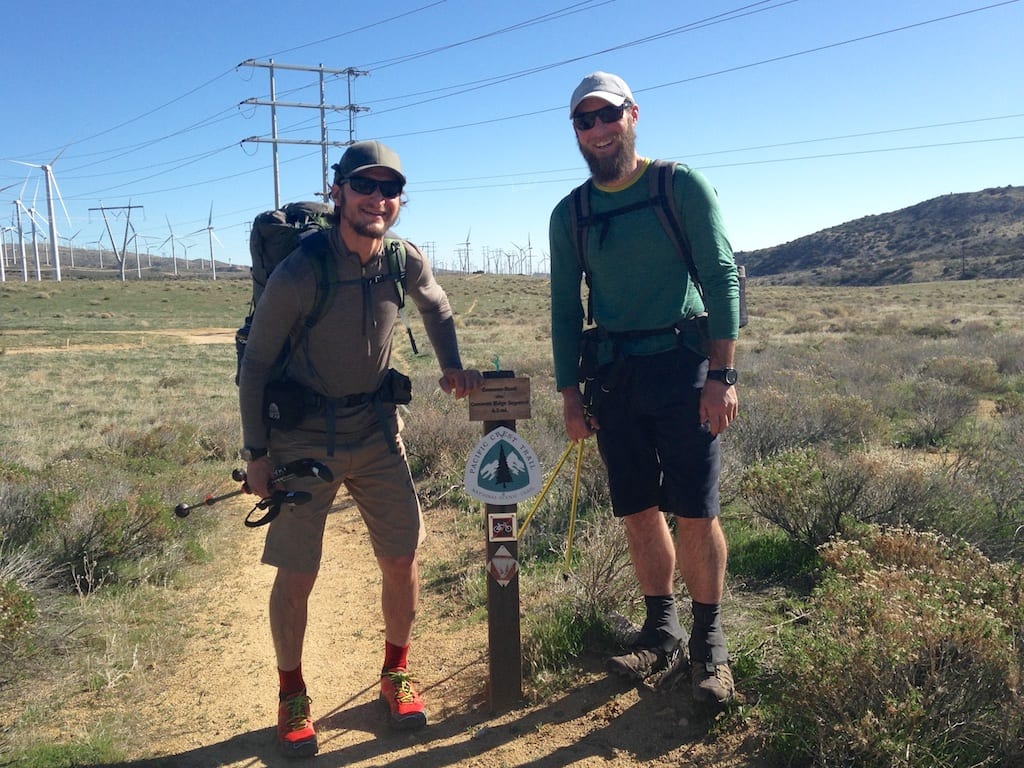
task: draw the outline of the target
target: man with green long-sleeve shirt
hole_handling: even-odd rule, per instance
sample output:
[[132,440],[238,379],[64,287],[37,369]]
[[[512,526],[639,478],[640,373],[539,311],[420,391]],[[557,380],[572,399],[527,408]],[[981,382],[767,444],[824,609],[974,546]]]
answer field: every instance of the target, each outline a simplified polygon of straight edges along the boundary
[[[714,190],[701,174],[678,164],[672,172],[672,196],[701,289],[652,206],[645,206],[655,165],[635,152],[635,128],[640,111],[626,82],[614,75],[598,71],[584,78],[571,97],[570,110],[578,146],[592,173],[583,189],[594,225],[584,229],[589,295],[587,316],[600,328],[597,385],[582,392],[579,386],[580,348],[585,314],[579,291],[584,273],[571,194],[555,206],[550,223],[552,336],[556,384],[562,396],[567,436],[576,442],[595,434],[607,470],[614,515],[623,521],[633,566],[645,599],[647,615],[638,637],[626,653],[609,659],[609,671],[636,680],[674,671],[682,660],[683,633],[673,599],[676,567],[692,599],[693,623],[688,642],[693,694],[697,700],[722,704],[732,699],[734,686],[720,614],[728,547],[719,521],[719,436],[738,415],[734,353],[739,324],[739,280]],[[666,520],[666,513],[675,516],[675,542]],[[630,209],[602,220],[599,214]]]

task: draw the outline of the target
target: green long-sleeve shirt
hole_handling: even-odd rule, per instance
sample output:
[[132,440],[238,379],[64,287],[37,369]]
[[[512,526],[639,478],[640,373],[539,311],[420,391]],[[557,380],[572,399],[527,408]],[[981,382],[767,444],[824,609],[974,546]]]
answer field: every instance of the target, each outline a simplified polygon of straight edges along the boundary
[[[709,333],[712,339],[736,339],[738,334],[739,286],[736,267],[714,190],[700,172],[678,165],[673,173],[673,191],[703,290],[704,302],[693,284],[685,264],[665,232],[652,207],[612,217],[602,244],[600,226],[588,227],[588,261],[590,269],[593,320],[611,332],[667,328],[683,318],[707,311]],[[568,195],[553,210],[550,221],[551,299],[552,338],[556,384],[558,390],[577,383],[578,345],[584,319],[584,304],[581,298],[582,266],[578,257]],[[610,191],[591,184],[590,209],[593,215],[647,199],[649,192],[647,174],[655,172],[650,165],[627,187]],[[652,354],[670,349],[676,344],[674,337],[661,335],[622,341],[623,354]]]

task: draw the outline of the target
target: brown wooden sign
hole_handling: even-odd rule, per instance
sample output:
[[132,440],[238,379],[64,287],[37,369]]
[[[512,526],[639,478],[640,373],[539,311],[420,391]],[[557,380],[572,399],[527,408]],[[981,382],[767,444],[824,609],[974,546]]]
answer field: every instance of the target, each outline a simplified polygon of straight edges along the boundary
[[485,378],[483,386],[469,394],[469,421],[495,421],[525,419],[531,418],[530,399],[530,381],[529,377],[499,378]]
[[[516,534],[517,505],[487,503],[485,512],[489,666],[489,701],[492,712],[501,712],[518,706],[522,699],[522,658],[520,616],[518,545]],[[515,378],[513,371],[485,371],[483,388],[470,394],[470,419],[483,421],[484,436],[502,428],[515,432],[517,418],[529,418],[529,378]],[[474,416],[474,397],[478,398],[476,413],[481,415]]]

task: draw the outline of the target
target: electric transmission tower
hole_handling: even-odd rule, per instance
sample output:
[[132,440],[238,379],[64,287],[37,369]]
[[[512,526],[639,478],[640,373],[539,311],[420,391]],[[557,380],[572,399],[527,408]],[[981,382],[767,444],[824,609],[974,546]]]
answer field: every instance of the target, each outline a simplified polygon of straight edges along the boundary
[[[247,99],[241,103],[259,106],[269,106],[271,113],[271,138],[251,136],[241,142],[271,143],[273,150],[274,194],[275,208],[281,207],[278,147],[280,144],[319,145],[321,149],[322,171],[322,197],[326,201],[329,195],[328,174],[328,147],[345,147],[354,143],[354,122],[355,114],[370,108],[351,104],[352,79],[369,73],[353,68],[340,69],[328,69],[321,66],[314,67],[277,64],[272,60],[260,62],[250,59],[239,65],[268,68],[270,80],[270,101],[253,98]],[[278,101],[276,97],[275,70],[283,70],[319,73],[320,103],[310,103]],[[321,136],[319,141],[279,138],[277,130],[277,111],[278,107],[319,109]],[[325,88],[325,75],[345,75],[348,82],[348,105],[330,105],[326,103]],[[348,113],[349,137],[346,142],[328,141],[326,117],[328,111],[337,112],[344,111]]]

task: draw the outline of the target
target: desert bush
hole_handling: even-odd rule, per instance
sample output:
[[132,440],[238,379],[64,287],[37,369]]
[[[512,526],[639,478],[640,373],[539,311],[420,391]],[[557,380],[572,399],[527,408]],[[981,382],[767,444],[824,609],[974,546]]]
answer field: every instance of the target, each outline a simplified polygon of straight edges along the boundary
[[999,375],[996,361],[988,358],[980,357],[976,355],[945,355],[931,359],[924,364],[922,374],[954,386],[958,385],[975,391],[992,392],[998,387]]
[[844,532],[852,522],[919,525],[928,530],[948,530],[951,501],[941,468],[930,470],[919,465],[900,466],[888,456],[855,452],[844,456],[826,448],[805,448],[780,454],[748,469],[739,482],[739,495],[755,514],[778,527],[796,541],[806,546],[815,547]]
[[741,463],[748,464],[789,450],[814,444],[827,444],[840,447],[862,443],[878,431],[880,423],[871,404],[861,397],[820,391],[822,385],[806,381],[792,383],[785,389],[774,387],[745,391],[740,416],[727,433],[730,450],[736,452]]
[[995,362],[998,372],[1003,375],[1018,375],[1024,373],[1024,337],[1018,333],[1012,334],[1004,333],[991,338],[991,349],[987,350],[987,354],[991,355]]
[[1019,560],[1024,558],[1024,539],[1022,533],[1024,522],[1024,418],[1018,416],[1000,420],[974,430],[960,440],[948,468],[949,494],[958,500],[961,514],[949,521],[949,527],[939,530],[954,531],[983,550],[987,555],[999,559],[1012,557]]
[[852,531],[847,540],[831,542],[820,550],[829,570],[807,605],[806,625],[786,629],[780,639],[781,655],[764,708],[772,752],[782,765],[931,768],[1020,764],[1023,708],[1017,691],[1021,681],[1021,629],[1024,618],[1020,571],[993,564],[971,546],[906,529],[868,528]]
[[472,501],[461,492],[465,463],[468,452],[480,437],[479,425],[468,422],[464,414],[458,411],[467,407],[463,401],[456,402],[437,388],[435,375],[414,378],[414,399],[409,411],[402,415],[407,427],[402,432],[411,470],[422,502],[428,508],[443,499],[461,509],[472,507]]
[[[586,651],[599,652],[611,646],[614,633],[610,625],[613,616],[636,612],[630,607],[638,593],[623,531],[617,521],[603,518],[581,523],[570,554],[571,568],[552,566],[539,572],[524,600],[528,607],[524,610],[525,626],[523,650],[524,673],[538,685],[573,668],[575,660]],[[560,561],[565,563],[565,549],[563,545]]]
[[41,537],[41,542],[52,555],[54,568],[62,573],[64,582],[78,592],[91,592],[103,584],[150,579],[154,574],[138,570],[141,563],[154,564],[163,553],[170,557],[176,550],[173,544],[176,531],[171,512],[157,497],[146,493],[127,494],[120,497],[105,497],[101,492],[91,491],[77,500],[68,519],[53,527]]
[[894,419],[897,443],[910,448],[930,448],[942,446],[951,439],[963,420],[974,412],[976,405],[976,396],[962,386],[952,385],[930,378],[902,381],[889,387],[890,403],[889,415]]
[[849,514],[863,492],[868,480],[862,472],[848,470],[847,465],[810,448],[782,452],[759,465],[752,466],[740,481],[740,494],[754,513],[777,526],[795,540],[810,547],[817,547],[842,530],[843,516]]
[[47,636],[51,628],[44,625],[43,619],[50,614],[50,597],[48,593],[53,574],[45,561],[26,547],[15,545],[0,538],[0,652],[0,682],[14,679],[28,672],[27,662],[48,645]]
[[28,630],[36,619],[36,610],[34,600],[27,590],[14,579],[0,580],[0,649],[4,650],[4,655],[9,658],[18,652],[19,647],[24,645]]

